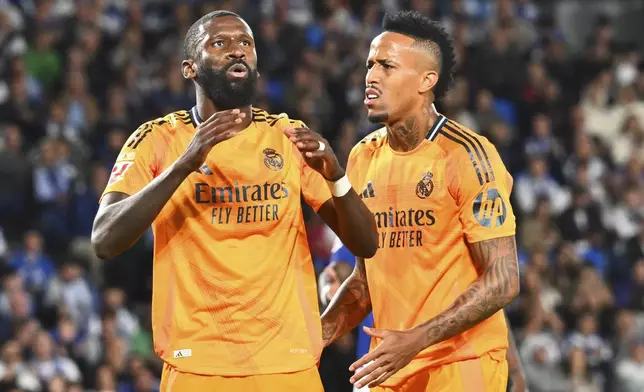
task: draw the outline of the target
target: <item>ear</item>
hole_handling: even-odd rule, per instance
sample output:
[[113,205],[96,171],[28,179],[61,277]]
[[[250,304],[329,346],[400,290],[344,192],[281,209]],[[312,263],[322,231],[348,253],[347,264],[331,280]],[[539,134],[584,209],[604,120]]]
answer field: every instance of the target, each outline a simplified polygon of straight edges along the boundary
[[182,73],[184,78],[192,80],[195,79],[196,75],[195,65],[193,61],[194,60],[184,60],[181,65]]
[[424,73],[423,78],[419,87],[419,93],[422,94],[426,93],[434,88],[438,81],[438,73],[433,70]]

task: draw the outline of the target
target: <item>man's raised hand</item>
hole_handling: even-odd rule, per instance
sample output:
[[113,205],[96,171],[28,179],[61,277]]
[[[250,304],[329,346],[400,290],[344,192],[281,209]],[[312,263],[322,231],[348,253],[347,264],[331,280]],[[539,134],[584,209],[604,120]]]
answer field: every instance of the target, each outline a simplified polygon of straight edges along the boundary
[[246,115],[238,109],[220,111],[215,113],[199,125],[193,137],[189,143],[186,149],[177,162],[183,167],[191,172],[200,168],[204,162],[211,149],[216,145],[235,136],[239,132],[238,125],[241,124]]
[[308,166],[319,172],[327,181],[335,181],[344,176],[345,172],[338,161],[328,142],[322,136],[307,128],[293,128],[285,130],[285,134],[294,144],[302,154]]

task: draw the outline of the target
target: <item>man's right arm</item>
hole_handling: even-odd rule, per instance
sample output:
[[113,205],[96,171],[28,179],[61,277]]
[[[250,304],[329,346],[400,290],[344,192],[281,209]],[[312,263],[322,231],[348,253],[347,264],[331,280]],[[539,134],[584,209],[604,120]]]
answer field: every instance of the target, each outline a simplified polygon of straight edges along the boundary
[[[125,145],[122,156],[129,154],[134,157],[132,162],[122,162],[120,167],[118,162],[110,182],[103,198],[93,225],[91,241],[96,254],[103,259],[113,258],[133,245],[145,232],[186,177],[202,165],[211,149],[217,144],[234,136],[242,123],[245,113],[241,113],[238,109],[218,112],[200,124],[192,139],[181,156],[164,171],[152,179],[152,175],[144,161],[154,153],[152,146],[148,146],[146,152],[144,136],[140,136],[137,142]],[[144,150],[133,151],[139,143]],[[146,133],[153,132],[151,128]],[[130,149],[130,144],[135,145]]]
[[93,225],[92,236],[91,240],[97,256],[102,259],[109,259],[114,257],[131,247],[146,231],[179,186],[191,171],[183,168],[176,163],[157,177],[140,191],[132,196],[121,192],[115,192],[107,193],[103,198]]
[[359,325],[372,310],[364,262],[364,259],[357,257],[355,266],[353,272],[342,285],[324,312],[321,319],[324,345],[327,346]]

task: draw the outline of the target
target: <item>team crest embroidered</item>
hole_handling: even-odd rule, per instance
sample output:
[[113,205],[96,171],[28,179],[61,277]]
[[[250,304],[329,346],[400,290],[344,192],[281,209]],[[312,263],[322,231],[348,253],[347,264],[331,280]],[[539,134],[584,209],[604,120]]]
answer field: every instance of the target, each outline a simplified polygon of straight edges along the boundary
[[269,148],[263,149],[264,157],[264,163],[266,167],[273,171],[277,171],[283,168],[284,160],[282,156],[273,149]]
[[419,198],[424,199],[430,196],[434,188],[434,185],[432,179],[434,174],[427,172],[423,174],[422,179],[417,183],[416,190],[416,194]]

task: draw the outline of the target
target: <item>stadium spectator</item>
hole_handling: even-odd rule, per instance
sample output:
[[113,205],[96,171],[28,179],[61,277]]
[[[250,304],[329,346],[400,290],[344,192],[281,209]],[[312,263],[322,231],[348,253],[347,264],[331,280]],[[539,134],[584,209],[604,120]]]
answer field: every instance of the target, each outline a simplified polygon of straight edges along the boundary
[[632,347],[632,354],[628,357],[618,362],[616,368],[618,380],[622,392],[634,392],[644,390],[644,342],[638,341]]
[[49,334],[43,331],[38,333],[33,343],[32,349],[34,353],[34,357],[31,361],[30,366],[40,379],[46,383],[57,383],[57,377],[61,377],[63,382],[77,382],[81,380],[81,373],[76,363],[66,356],[58,355],[55,351],[55,347]]

